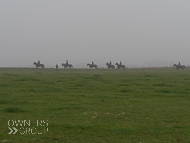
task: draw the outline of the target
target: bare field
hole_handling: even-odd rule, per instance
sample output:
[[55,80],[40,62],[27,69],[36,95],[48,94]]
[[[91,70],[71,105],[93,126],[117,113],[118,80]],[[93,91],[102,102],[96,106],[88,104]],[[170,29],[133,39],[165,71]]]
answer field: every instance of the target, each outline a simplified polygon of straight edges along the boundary
[[184,71],[173,68],[149,68],[137,69],[117,70],[97,69],[99,70],[79,69],[60,69],[57,71],[53,69],[17,68],[0,68],[0,142],[10,142],[15,143],[26,142],[30,143],[65,142],[114,142],[132,142],[136,143],[143,142],[149,143],[158,142],[162,143],[165,142],[190,142],[190,129],[189,112],[190,108],[189,104],[190,98],[190,69],[186,68]]

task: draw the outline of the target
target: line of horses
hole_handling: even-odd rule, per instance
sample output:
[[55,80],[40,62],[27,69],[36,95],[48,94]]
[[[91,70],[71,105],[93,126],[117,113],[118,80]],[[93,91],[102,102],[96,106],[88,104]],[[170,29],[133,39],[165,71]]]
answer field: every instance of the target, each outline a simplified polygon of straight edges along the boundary
[[[110,63],[112,62],[108,63],[108,61],[106,64],[108,69],[116,69],[115,66],[116,65],[118,70],[119,69],[126,69],[125,65],[122,65],[120,61],[120,64],[116,62],[117,63],[114,65]],[[36,66],[36,68],[41,67],[41,68],[45,68],[45,65],[40,63],[39,61],[37,62],[35,62],[32,64]],[[96,68],[94,69],[98,69],[98,65],[97,65],[92,62],[92,64],[87,63],[87,67],[89,67],[91,69]],[[73,65],[72,64],[68,64],[68,60],[66,63],[62,63],[62,67],[67,68],[73,68]],[[185,65],[181,65],[175,64],[172,66],[177,68],[175,69],[180,69],[184,70],[185,69]]]
[[[111,64],[111,61],[110,63],[106,63],[108,69],[115,69],[115,65],[117,66],[117,69],[126,69],[125,65],[122,65],[120,61],[120,64],[117,63],[114,65]],[[98,69],[98,65],[96,64],[94,64],[93,60],[92,63],[93,64],[87,63],[87,67],[89,67],[91,69],[96,68],[94,69]],[[45,68],[45,65],[40,63],[40,61],[36,62],[35,62],[32,64],[36,66],[36,68],[41,67],[41,68]],[[68,64],[68,61],[65,63],[60,64],[63,66],[61,67],[68,68],[73,68],[73,65],[72,64]]]

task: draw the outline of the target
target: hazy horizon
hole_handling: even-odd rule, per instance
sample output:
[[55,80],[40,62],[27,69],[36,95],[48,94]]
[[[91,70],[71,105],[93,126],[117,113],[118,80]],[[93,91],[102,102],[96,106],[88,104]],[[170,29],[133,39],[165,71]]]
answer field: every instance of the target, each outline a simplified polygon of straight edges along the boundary
[[39,60],[48,67],[54,67],[57,63],[61,68],[61,63],[65,63],[67,59],[74,67],[79,68],[83,67],[87,68],[86,64],[93,62],[101,67],[106,67],[106,62],[112,61],[113,64],[121,61],[127,67],[171,67],[174,63],[178,64],[178,62],[187,66],[190,66],[190,39],[190,15],[190,1],[184,0],[179,1],[175,0],[158,1],[146,0],[142,1],[112,0],[98,0],[94,1],[84,0],[77,1],[71,0],[67,1],[61,0],[34,0],[30,1],[22,0],[13,1],[9,0],[0,0],[0,20],[1,24],[0,29],[0,67],[34,67],[33,63]]

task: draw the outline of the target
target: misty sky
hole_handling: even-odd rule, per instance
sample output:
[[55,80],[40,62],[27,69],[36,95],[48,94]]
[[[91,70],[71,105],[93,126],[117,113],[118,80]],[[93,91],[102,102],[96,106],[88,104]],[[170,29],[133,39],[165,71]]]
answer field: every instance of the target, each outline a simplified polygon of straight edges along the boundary
[[34,67],[32,62],[39,60],[48,67],[54,67],[57,63],[61,68],[61,63],[65,63],[67,59],[75,67],[82,67],[87,68],[86,64],[93,62],[101,67],[106,67],[106,62],[112,61],[114,64],[120,61],[128,67],[157,66],[171,66],[175,63],[181,62],[181,64],[190,65],[190,0],[0,0],[0,67]]

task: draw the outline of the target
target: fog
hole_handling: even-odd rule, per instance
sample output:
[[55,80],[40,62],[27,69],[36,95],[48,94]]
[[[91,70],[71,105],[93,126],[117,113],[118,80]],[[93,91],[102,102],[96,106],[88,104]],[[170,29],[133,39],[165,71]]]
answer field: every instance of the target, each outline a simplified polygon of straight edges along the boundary
[[93,62],[101,67],[106,67],[106,62],[112,61],[113,64],[120,61],[128,67],[158,67],[165,66],[170,67],[175,63],[181,62],[181,64],[190,65],[190,1],[186,0],[168,0],[164,1],[158,0],[90,0],[18,0],[14,1],[10,0],[0,0],[0,67],[34,67],[33,62],[39,60],[48,67],[54,67],[57,63],[61,68],[61,63],[65,63],[67,59],[74,67],[79,68],[83,67],[87,68],[86,64]]

